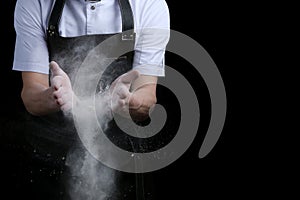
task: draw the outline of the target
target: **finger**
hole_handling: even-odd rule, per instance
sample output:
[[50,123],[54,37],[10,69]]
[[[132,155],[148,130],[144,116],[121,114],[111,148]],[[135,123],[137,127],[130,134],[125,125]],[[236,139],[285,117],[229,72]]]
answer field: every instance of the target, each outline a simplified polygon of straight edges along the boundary
[[129,88],[128,88],[123,85],[115,89],[117,90],[116,93],[118,96],[118,98],[123,99],[130,98],[128,97],[132,94],[129,92]]
[[123,99],[119,99],[118,102],[118,107],[122,107],[126,105],[126,101]]
[[69,92],[65,93],[67,92],[63,93],[62,92],[62,97],[65,103],[70,104],[72,104],[73,98],[73,97],[72,93]]
[[64,112],[67,112],[71,110],[72,108],[72,104],[71,103],[67,103],[61,106],[61,110]]
[[110,87],[111,91],[113,91],[116,86],[121,84],[126,85],[127,88],[129,89],[132,82],[137,79],[140,75],[138,71],[134,70],[131,71],[126,73],[120,76],[112,82],[111,86]]
[[54,76],[66,74],[64,72],[55,61],[51,61],[50,64],[50,69],[53,77]]
[[57,104],[61,106],[65,104],[65,102],[63,98],[59,98],[56,100]]
[[61,76],[54,76],[56,77],[52,78],[51,83],[55,90],[59,90],[60,87],[61,89],[63,82],[63,80]]
[[59,89],[58,89],[54,92],[53,93],[55,99],[58,99],[62,97],[63,95],[63,90],[61,86]]
[[123,109],[123,108],[125,105],[126,104],[124,99],[119,99],[116,101],[112,102],[111,107],[114,112],[118,112]]

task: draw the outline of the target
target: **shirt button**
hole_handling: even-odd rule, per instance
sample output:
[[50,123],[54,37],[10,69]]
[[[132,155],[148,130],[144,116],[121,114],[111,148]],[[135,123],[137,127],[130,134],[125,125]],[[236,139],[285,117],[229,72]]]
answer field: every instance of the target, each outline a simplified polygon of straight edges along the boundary
[[96,7],[93,5],[89,8],[92,10],[95,10]]

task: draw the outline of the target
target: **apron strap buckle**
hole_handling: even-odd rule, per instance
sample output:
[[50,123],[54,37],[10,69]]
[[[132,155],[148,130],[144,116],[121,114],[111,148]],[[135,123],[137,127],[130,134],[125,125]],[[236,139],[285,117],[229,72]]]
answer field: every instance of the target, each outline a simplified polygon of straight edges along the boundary
[[127,31],[126,33],[122,33],[122,41],[131,41],[135,40],[135,33],[134,32],[130,32],[128,33]]

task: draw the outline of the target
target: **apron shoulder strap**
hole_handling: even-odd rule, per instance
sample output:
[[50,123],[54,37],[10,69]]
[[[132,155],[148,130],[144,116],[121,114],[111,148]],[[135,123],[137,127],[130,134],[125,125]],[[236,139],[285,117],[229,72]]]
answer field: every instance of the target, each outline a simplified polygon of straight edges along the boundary
[[129,41],[135,41],[134,24],[134,20],[132,10],[130,4],[128,0],[119,0],[120,10],[121,10],[122,22],[122,40]]
[[59,35],[58,28],[62,13],[65,4],[65,0],[56,0],[50,16],[49,22],[47,30],[48,37],[57,36]]
[[125,31],[132,30],[134,27],[134,22],[132,10],[130,4],[128,0],[119,0],[120,10],[121,10],[122,22],[122,29],[123,33]]

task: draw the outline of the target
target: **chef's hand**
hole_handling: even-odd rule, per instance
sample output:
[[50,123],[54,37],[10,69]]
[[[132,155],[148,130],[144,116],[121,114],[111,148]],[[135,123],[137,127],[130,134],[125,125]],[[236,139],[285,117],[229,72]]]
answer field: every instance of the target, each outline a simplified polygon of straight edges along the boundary
[[54,91],[53,93],[55,100],[57,104],[63,112],[67,112],[71,110],[73,101],[73,92],[70,80],[68,76],[59,66],[56,62],[52,61],[50,64],[51,76],[50,80],[51,86],[52,87]]
[[155,105],[157,100],[155,90],[156,92],[156,84],[150,83],[152,84],[147,84],[143,85],[132,92],[132,95],[129,102],[129,109],[130,115],[133,120],[137,122],[141,122],[146,120],[149,116],[150,111],[154,106]]
[[[124,117],[131,117],[135,121],[142,121],[146,120],[149,116],[149,110],[155,105],[156,101],[156,97],[155,93],[156,84],[150,83],[152,84],[144,84],[144,82],[139,80],[144,80],[146,76],[140,76],[139,71],[133,70],[129,72],[122,75],[115,80],[112,84],[110,89],[111,91],[111,98],[112,111]],[[134,83],[139,82],[139,85]]]

